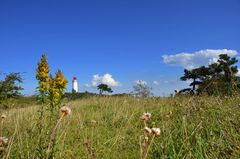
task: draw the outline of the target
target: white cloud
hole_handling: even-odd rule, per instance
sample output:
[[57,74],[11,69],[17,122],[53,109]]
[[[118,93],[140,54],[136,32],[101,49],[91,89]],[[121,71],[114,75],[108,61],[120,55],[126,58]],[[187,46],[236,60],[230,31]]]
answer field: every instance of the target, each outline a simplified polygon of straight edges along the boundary
[[89,88],[90,87],[92,86],[89,84],[85,84],[84,86]]
[[99,85],[100,84],[106,84],[111,87],[115,87],[120,85],[120,83],[113,78],[112,75],[107,73],[108,74],[106,74],[102,76],[98,75],[99,74],[94,75],[92,80],[91,82],[91,86],[95,87]]
[[163,60],[164,63],[175,66],[180,66],[187,69],[191,69],[205,65],[208,65],[212,63],[217,62],[218,58],[220,54],[227,54],[230,56],[234,56],[238,54],[238,52],[234,50],[229,50],[225,49],[219,50],[212,50],[208,49],[206,50],[202,50],[192,53],[184,53],[186,52],[176,54],[174,55],[164,55],[162,56]]
[[159,82],[157,81],[153,81],[154,86],[155,85],[159,85]]
[[238,68],[238,71],[236,75],[240,77],[240,68]]
[[185,82],[189,85],[193,82],[189,80],[188,80]]
[[136,84],[147,85],[147,82],[143,80],[138,80],[135,82]]

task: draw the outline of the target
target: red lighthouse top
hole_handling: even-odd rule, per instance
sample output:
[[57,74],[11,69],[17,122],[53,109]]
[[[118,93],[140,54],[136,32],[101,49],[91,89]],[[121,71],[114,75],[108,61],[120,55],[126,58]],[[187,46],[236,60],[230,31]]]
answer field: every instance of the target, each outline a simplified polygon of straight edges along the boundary
[[73,80],[77,80],[76,75],[75,77],[74,75]]

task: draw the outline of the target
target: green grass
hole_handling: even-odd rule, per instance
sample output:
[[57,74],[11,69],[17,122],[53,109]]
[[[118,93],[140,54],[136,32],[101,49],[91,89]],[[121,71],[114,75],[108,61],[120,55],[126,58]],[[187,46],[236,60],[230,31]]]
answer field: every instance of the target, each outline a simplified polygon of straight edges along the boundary
[[12,98],[2,101],[0,101],[0,110],[3,109],[1,110],[5,109],[20,108],[26,107],[37,104],[37,100],[36,102],[37,97],[33,96],[28,97],[22,96],[18,96],[20,97]]
[[[149,122],[149,126],[153,121],[161,130],[161,135],[156,137],[149,153],[149,158],[179,159],[186,158],[224,158],[234,159],[240,158],[240,97],[225,98],[209,97],[185,97],[165,98],[137,99],[130,97],[91,97],[93,98],[82,99],[67,103],[72,110],[72,114],[64,118],[58,130],[56,149],[54,153],[54,158],[59,159],[77,158],[86,159],[90,158],[111,159],[135,159],[140,158],[140,154],[139,137],[144,134],[143,129],[143,122],[140,118],[143,112],[152,112],[152,117]],[[9,158],[31,159],[36,157],[36,144],[39,137],[36,132],[37,114],[38,106],[32,106],[30,107],[7,110],[8,117],[3,124],[3,135],[10,139],[8,147],[3,155],[9,154]],[[92,120],[96,120],[96,124],[92,123]],[[45,123],[49,122],[45,119]],[[51,128],[48,132],[50,134]]]

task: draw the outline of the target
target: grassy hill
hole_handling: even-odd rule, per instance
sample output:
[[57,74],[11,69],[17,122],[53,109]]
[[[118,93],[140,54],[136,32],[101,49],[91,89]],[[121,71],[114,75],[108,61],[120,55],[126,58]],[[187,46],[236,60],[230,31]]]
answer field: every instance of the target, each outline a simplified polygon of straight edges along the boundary
[[[153,114],[148,123],[149,127],[154,124],[161,129],[161,134],[155,137],[150,149],[148,158],[167,158],[171,159],[194,158],[240,158],[240,96],[228,98],[208,97],[186,97],[164,98],[137,99],[132,97],[92,97],[65,103],[72,109],[71,115],[64,117],[57,132],[56,141],[56,148],[54,152],[54,158],[59,159],[77,158],[86,159],[135,159],[140,158],[140,147],[141,139],[144,134],[144,124],[141,117],[144,112],[149,112]],[[0,151],[1,155],[7,158],[20,158],[24,159],[31,158],[35,158],[38,153],[37,147],[40,134],[37,130],[38,110],[40,106],[34,105],[29,107],[6,110],[0,112],[7,114],[7,119],[2,119],[1,126],[1,134],[9,139],[7,146]],[[52,129],[42,129],[49,135]],[[50,122],[45,119],[43,123]]]

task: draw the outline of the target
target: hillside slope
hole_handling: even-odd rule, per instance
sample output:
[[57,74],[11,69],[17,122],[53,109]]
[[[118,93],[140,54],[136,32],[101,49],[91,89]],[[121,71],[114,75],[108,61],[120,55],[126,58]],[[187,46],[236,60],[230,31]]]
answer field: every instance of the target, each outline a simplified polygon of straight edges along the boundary
[[[209,97],[186,97],[164,98],[138,99],[130,97],[94,97],[65,103],[72,109],[72,114],[64,119],[60,125],[57,135],[56,141],[56,148],[54,154],[54,158],[74,158],[86,159],[91,158],[116,159],[131,159],[140,158],[140,138],[144,133],[143,129],[144,125],[141,117],[144,112],[149,112],[153,114],[148,123],[149,127],[154,121],[156,126],[161,129],[161,134],[155,137],[150,149],[148,158],[213,158],[240,158],[240,97],[225,98]],[[34,106],[20,109],[13,109],[8,112],[8,116],[2,123],[2,135],[9,138],[9,144],[5,151],[1,150],[2,155],[6,155],[10,158],[35,158],[38,151],[36,146],[40,137],[40,133],[36,132],[37,128],[38,111],[38,106]],[[49,135],[50,131],[45,130]]]

